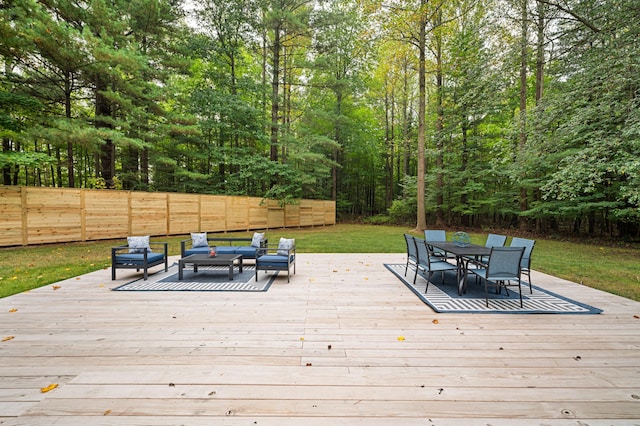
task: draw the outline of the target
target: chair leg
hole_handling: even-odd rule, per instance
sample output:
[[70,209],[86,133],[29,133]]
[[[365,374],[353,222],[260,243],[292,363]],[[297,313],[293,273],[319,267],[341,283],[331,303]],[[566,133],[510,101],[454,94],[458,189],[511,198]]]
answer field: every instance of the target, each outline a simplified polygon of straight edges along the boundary
[[488,280],[485,279],[485,293],[486,305],[487,309],[489,307],[488,298]]
[[522,289],[521,291],[521,280],[518,280],[518,287],[520,299],[520,308],[523,308]]
[[425,295],[427,292],[428,288],[433,272],[429,271],[427,278],[427,282],[425,290]]

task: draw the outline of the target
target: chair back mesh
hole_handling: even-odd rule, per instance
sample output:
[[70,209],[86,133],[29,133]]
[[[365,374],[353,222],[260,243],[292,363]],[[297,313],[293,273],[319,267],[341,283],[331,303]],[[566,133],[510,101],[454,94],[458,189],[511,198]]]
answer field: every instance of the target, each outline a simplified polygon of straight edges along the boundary
[[430,270],[430,260],[429,251],[425,240],[418,238],[414,238],[415,243],[417,252],[417,261],[418,265],[423,265],[426,269]]
[[528,269],[530,268],[530,264],[531,254],[535,244],[535,240],[521,238],[517,237],[513,237],[509,247],[524,247],[524,251],[523,256],[521,262],[521,266]]
[[416,247],[413,236],[408,234],[404,234],[404,236],[407,248],[407,254],[408,258],[415,261],[417,260]]
[[503,235],[493,234],[489,234],[486,241],[485,246],[488,247],[501,247],[505,244],[507,237]]
[[427,241],[431,241],[440,242],[447,241],[446,238],[446,231],[444,230],[425,230],[424,233],[426,242]]
[[520,265],[524,250],[524,247],[493,247],[489,259],[487,275],[487,279],[491,280],[496,279],[520,279]]

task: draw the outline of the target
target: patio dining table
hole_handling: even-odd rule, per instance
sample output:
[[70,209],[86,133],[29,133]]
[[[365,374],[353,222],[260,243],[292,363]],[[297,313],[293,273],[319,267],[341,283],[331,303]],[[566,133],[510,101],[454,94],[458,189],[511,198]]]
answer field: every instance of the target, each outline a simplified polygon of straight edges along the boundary
[[471,244],[462,246],[451,242],[447,242],[427,241],[428,245],[454,255],[456,259],[457,267],[458,294],[461,295],[466,292],[466,278],[467,272],[466,270],[468,263],[465,258],[478,258],[484,256],[489,256],[491,252],[491,248],[483,245]]

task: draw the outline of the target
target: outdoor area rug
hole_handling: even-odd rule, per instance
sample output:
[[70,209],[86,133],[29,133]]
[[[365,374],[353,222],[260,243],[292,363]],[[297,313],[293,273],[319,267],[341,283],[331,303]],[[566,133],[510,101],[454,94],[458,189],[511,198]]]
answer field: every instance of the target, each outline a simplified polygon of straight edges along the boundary
[[276,276],[278,272],[266,274],[261,271],[258,281],[255,280],[255,269],[253,265],[243,265],[243,272],[239,273],[234,269],[234,280],[229,280],[227,266],[200,266],[197,273],[193,273],[193,268],[183,269],[183,280],[178,281],[178,266],[174,263],[167,272],[151,274],[146,281],[142,278],[112,289],[116,291],[228,291],[251,292],[264,292],[268,290]]
[[533,285],[533,294],[530,293],[528,282],[522,281],[523,301],[523,308],[520,308],[519,295],[516,287],[509,287],[509,296],[505,295],[504,288],[500,294],[495,294],[495,288],[489,287],[489,307],[486,306],[484,284],[480,279],[476,285],[474,277],[468,277],[467,293],[460,296],[458,295],[455,271],[446,271],[443,285],[441,273],[434,273],[426,294],[424,293],[426,285],[426,279],[419,275],[414,286],[412,282],[416,270],[410,266],[405,278],[405,264],[385,264],[385,267],[404,283],[415,295],[437,312],[442,313],[501,313],[528,314],[532,313],[543,314],[600,314],[601,310],[593,307],[567,298]]

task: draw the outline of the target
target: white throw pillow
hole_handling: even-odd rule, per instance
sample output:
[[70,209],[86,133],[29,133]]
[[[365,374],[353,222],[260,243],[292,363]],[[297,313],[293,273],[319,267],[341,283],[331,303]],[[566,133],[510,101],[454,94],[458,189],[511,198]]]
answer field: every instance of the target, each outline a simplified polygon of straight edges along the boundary
[[127,238],[129,249],[129,253],[144,253],[145,248],[150,252],[152,251],[150,247],[150,236],[132,236]]
[[191,233],[192,244],[192,248],[203,247],[208,247],[207,233]]
[[258,248],[261,247],[261,242],[263,241],[265,233],[256,233],[258,232],[254,233],[252,239],[251,246],[254,247]]
[[293,248],[295,245],[295,239],[290,239],[280,238],[278,248],[277,254],[287,256],[289,253],[289,249]]

